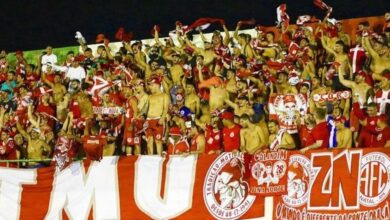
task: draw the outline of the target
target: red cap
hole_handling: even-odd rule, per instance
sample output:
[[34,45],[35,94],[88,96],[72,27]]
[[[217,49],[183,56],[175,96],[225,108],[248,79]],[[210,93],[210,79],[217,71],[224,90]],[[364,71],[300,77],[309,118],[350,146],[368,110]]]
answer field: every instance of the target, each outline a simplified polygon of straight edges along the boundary
[[234,115],[233,113],[228,111],[225,111],[219,115],[219,118],[222,119],[230,120],[234,120]]
[[170,128],[169,135],[176,136],[181,136],[182,134],[180,128],[175,126],[175,127]]

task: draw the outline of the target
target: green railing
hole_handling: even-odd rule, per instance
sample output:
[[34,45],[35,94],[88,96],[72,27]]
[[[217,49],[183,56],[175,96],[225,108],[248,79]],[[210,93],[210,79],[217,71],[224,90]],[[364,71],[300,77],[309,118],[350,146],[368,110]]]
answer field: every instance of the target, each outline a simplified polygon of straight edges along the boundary
[[[15,163],[17,164],[17,168],[22,168],[30,163],[45,163],[48,165],[50,164],[48,163],[54,160],[52,158],[49,158],[45,159],[25,159],[7,160],[0,160],[0,164],[6,163],[6,167],[10,167],[10,164]],[[78,161],[86,159],[87,158],[73,158],[73,161]]]

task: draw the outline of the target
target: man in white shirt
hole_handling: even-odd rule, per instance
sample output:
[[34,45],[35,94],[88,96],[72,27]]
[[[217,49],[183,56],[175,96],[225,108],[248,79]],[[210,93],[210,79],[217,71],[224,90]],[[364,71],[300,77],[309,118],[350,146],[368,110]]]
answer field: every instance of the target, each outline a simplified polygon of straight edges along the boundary
[[86,78],[86,74],[85,69],[81,66],[78,63],[82,61],[82,57],[78,56],[76,57],[75,57],[72,64],[68,69],[65,76],[66,80],[72,81],[72,80],[76,79],[82,84],[84,79]]
[[53,48],[51,46],[47,46],[46,49],[46,54],[42,56],[41,62],[42,66],[42,72],[46,72],[47,70],[47,65],[48,63],[53,64],[57,64],[57,57],[54,53],[53,55]]

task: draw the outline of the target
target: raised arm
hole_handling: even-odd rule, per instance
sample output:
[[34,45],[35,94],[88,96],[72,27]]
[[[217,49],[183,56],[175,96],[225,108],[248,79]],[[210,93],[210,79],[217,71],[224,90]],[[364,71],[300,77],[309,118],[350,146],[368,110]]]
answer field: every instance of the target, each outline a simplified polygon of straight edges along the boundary
[[17,122],[16,120],[16,127],[18,131],[24,138],[28,140],[30,136],[29,135],[23,128],[18,120]]
[[341,84],[349,88],[353,89],[356,85],[356,83],[350,80],[346,80],[344,77],[345,71],[344,69],[346,68],[342,68],[341,65],[338,68],[338,76]]
[[363,36],[362,39],[362,45],[368,52],[373,59],[377,59],[380,58],[379,54],[373,49],[369,40],[368,36]]
[[240,24],[241,26],[240,22],[238,22],[235,30],[233,35],[234,39],[238,42],[239,38],[238,32],[240,28]]
[[327,52],[335,56],[336,54],[334,50],[329,46],[328,41],[329,40],[328,37],[327,37],[323,35],[321,37],[321,41],[322,45]]
[[27,109],[28,111],[28,119],[34,127],[39,128],[40,124],[39,126],[39,122],[38,120],[40,119],[36,120],[32,113],[33,109],[31,108],[33,108],[32,104],[29,104]]
[[229,44],[230,40],[230,35],[229,31],[224,23],[222,26],[225,33],[225,36],[223,40],[223,44],[227,46]]

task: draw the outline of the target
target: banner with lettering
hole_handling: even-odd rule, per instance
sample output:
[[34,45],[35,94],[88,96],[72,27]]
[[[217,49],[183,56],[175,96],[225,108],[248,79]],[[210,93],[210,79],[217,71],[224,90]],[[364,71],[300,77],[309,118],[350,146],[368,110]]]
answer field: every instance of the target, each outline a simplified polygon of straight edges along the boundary
[[[283,195],[265,197],[251,193],[251,186],[246,180],[244,161],[241,154],[225,153],[218,156],[214,155],[202,156],[190,155],[186,157],[180,156],[172,156],[165,158],[158,156],[105,157],[101,162],[75,162],[61,172],[55,172],[54,167],[35,169],[0,168],[0,219],[14,220],[19,219],[246,219],[255,218],[259,220],[278,219],[282,220],[307,219],[390,219],[389,195],[390,191],[390,149],[357,149],[324,151],[313,151],[304,155],[297,151],[290,152],[286,171],[287,181],[287,193]],[[283,155],[283,154],[258,155],[257,161],[273,159],[279,162]],[[275,189],[271,184],[264,189],[271,194]]]
[[349,219],[353,220],[364,219],[390,219],[389,195],[390,191],[390,150],[385,148],[381,149],[369,149],[364,149],[337,150],[331,151],[314,151],[310,153],[304,154],[297,153],[290,156],[288,172],[288,193],[285,195],[274,197],[273,215],[274,219],[286,220],[303,219]]
[[242,156],[231,153],[225,153],[218,156],[201,156],[191,155],[186,157],[172,156],[165,158],[158,156],[105,157],[101,162],[75,162],[61,172],[55,173],[54,168],[26,169],[20,169],[0,168],[0,219],[14,220],[20,219],[141,219],[228,219],[264,217],[264,198],[248,194],[249,185],[244,179],[244,169]]
[[268,151],[264,151],[258,152],[254,154],[251,163],[250,193],[255,194],[259,196],[270,196],[286,194],[287,192],[287,173],[289,160],[288,159],[288,151],[284,150],[274,151]]

